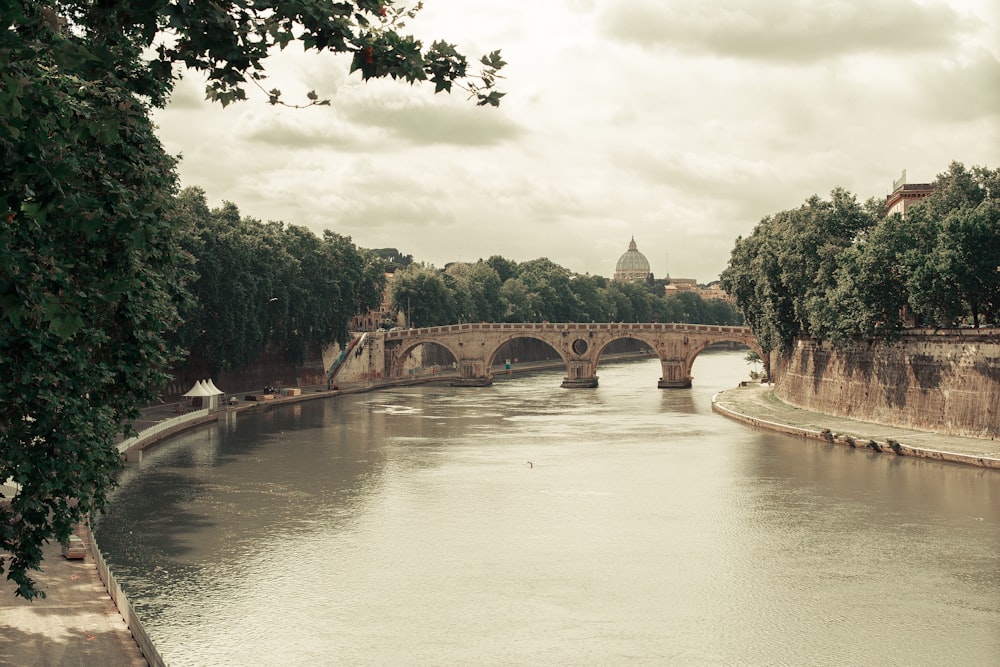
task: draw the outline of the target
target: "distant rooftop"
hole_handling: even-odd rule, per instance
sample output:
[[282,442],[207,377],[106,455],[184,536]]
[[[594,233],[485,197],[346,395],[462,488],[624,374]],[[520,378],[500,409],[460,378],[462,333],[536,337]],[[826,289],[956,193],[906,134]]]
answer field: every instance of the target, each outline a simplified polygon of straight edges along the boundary
[[934,184],[930,183],[916,183],[910,184],[904,183],[899,185],[893,190],[893,194],[900,192],[912,192],[916,191],[925,192],[930,192],[934,190]]
[[904,177],[898,181],[894,182],[894,189],[891,194],[886,196],[886,214],[890,215],[898,213],[905,218],[908,208],[931,194],[934,190],[934,184],[928,183],[917,183],[909,184],[905,183],[905,171]]

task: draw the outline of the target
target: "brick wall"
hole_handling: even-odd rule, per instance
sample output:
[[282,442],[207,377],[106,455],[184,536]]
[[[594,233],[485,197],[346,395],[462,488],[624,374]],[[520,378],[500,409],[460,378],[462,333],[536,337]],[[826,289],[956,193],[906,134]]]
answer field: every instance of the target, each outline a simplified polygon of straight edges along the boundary
[[901,340],[890,345],[877,342],[858,344],[847,349],[839,349],[808,339],[798,340],[790,356],[780,356],[772,361],[776,395],[789,404],[815,411],[885,424],[988,438],[1000,437],[1000,332],[996,328],[977,331],[968,330],[915,330],[906,332]]

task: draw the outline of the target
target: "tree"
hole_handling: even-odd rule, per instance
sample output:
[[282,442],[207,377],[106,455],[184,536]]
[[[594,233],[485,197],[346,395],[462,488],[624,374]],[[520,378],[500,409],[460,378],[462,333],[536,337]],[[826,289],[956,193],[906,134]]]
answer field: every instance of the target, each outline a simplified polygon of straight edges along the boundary
[[952,325],[967,314],[977,327],[983,313],[991,320],[996,311],[1000,280],[996,267],[1000,265],[1000,250],[996,241],[1000,228],[999,169],[991,170],[980,167],[969,170],[959,163],[952,163],[947,172],[938,175],[933,193],[910,210],[906,223],[919,232],[919,236],[905,254],[908,273],[908,287],[911,307],[927,321],[941,325]]
[[[0,381],[0,479],[13,478],[22,488],[9,503],[0,504],[0,546],[11,558],[0,560],[0,570],[18,585],[17,594],[30,599],[41,594],[27,572],[39,567],[44,542],[67,539],[72,525],[104,504],[119,460],[113,443],[166,379],[164,369],[179,356],[163,334],[177,325],[186,297],[190,256],[181,249],[174,224],[198,210],[175,210],[176,171],[153,133],[149,109],[165,105],[182,66],[206,75],[206,96],[225,105],[246,97],[246,84],[263,86],[267,53],[297,40],[308,50],[345,53],[362,78],[391,77],[413,82],[428,81],[439,92],[462,86],[482,105],[497,105],[502,94],[494,88],[503,61],[497,51],[482,57],[479,75],[471,76],[466,58],[441,40],[427,46],[400,31],[413,14],[382,0],[355,0],[351,2],[219,0],[215,2],[102,0],[16,0],[0,4],[0,304],[0,353],[5,371]],[[269,90],[270,103],[283,103],[280,90]],[[309,92],[308,105],[325,103]]]
[[608,301],[609,313],[609,320],[615,322],[632,322],[636,321],[633,310],[632,301],[628,293],[626,292],[622,283],[612,282],[608,286],[606,292],[606,297]]
[[454,264],[449,267],[448,273],[456,278],[455,288],[456,294],[456,303],[460,301],[466,304],[465,311],[459,317],[465,321],[473,321],[496,322],[501,320],[504,314],[504,309],[500,294],[502,284],[495,269],[480,259],[476,264]]
[[542,306],[538,295],[530,290],[527,284],[519,278],[510,278],[502,284],[500,293],[504,308],[504,322],[533,322],[538,321],[538,314]]
[[704,323],[711,324],[731,326],[738,326],[743,324],[742,318],[738,312],[730,302],[721,298],[712,298],[708,299],[703,299],[704,305]]
[[418,327],[446,325],[457,321],[454,291],[446,284],[444,273],[432,267],[421,264],[412,264],[405,269],[397,273],[392,283],[392,305],[398,311],[406,313],[408,326]]
[[518,277],[518,266],[516,262],[495,254],[487,259],[486,263],[497,272],[502,285],[509,279]]
[[794,339],[802,331],[795,315],[793,296],[783,279],[778,256],[780,249],[779,233],[773,217],[769,216],[761,221],[748,238],[737,238],[729,263],[720,276],[721,285],[732,296],[765,353],[774,350],[785,350],[790,348]]
[[950,214],[942,220],[940,235],[935,250],[935,258],[941,272],[953,278],[955,291],[963,304],[965,312],[970,314],[973,326],[978,328],[984,314],[988,322],[994,322],[997,309],[1000,305],[1000,241],[1000,202],[984,203],[973,208],[964,207]]
[[577,299],[570,286],[571,271],[545,258],[539,258],[521,263],[518,268],[518,278],[533,295],[531,301],[535,304],[534,315],[530,321],[570,322],[578,320],[581,310]]
[[194,296],[193,306],[185,315],[186,321],[177,334],[179,342],[218,369],[244,368],[258,360],[266,350],[283,352],[288,360],[297,364],[303,362],[308,346],[335,341],[344,346],[349,336],[350,318],[380,304],[385,282],[382,260],[371,251],[359,251],[350,239],[328,230],[320,238],[304,227],[274,222],[265,223],[241,215],[236,205],[230,202],[210,212],[201,188],[187,188],[177,197],[181,242],[195,260],[196,281],[190,288]]
[[892,340],[904,326],[904,317],[913,316],[922,323],[950,327],[967,318],[974,325],[996,321],[1000,292],[1000,245],[996,241],[1000,232],[1000,171],[977,167],[970,170],[954,162],[936,180],[933,193],[909,210],[906,218],[884,215],[884,203],[872,199],[860,206],[852,195],[838,188],[833,191],[829,202],[812,197],[800,208],[765,217],[747,238],[739,238],[720,282],[732,296],[764,350],[788,349],[797,335],[810,335],[844,345],[860,337]]
[[803,206],[776,214],[771,231],[774,235],[781,281],[791,298],[797,329],[803,333],[823,333],[814,331],[820,323],[811,317],[816,299],[823,299],[836,283],[835,276],[841,252],[852,245],[859,233],[871,226],[873,222],[851,194],[840,188],[831,191],[830,200],[823,200],[816,196],[810,197]]
[[384,263],[383,272],[393,273],[399,269],[404,268],[413,262],[413,256],[409,254],[404,255],[397,248],[382,248],[370,250],[374,255],[381,259]]
[[570,288],[574,294],[574,299],[579,306],[578,320],[584,322],[605,322],[610,321],[609,315],[611,310],[606,294],[607,281],[600,276],[582,275],[576,274],[571,277]]
[[113,475],[120,464],[114,440],[167,379],[165,368],[181,355],[167,343],[163,333],[177,326],[190,264],[172,232],[169,221],[175,180],[173,160],[164,153],[141,106],[109,80],[89,81],[61,74],[54,64],[13,59],[8,53],[3,76],[21,80],[0,93],[5,112],[0,121],[0,284],[0,356],[4,370],[0,379],[0,480],[14,479],[21,489],[9,502],[0,503],[0,547],[11,559],[0,559],[0,567],[17,586],[16,594],[31,599],[40,593],[27,572],[38,568],[46,540],[67,540],[74,524],[105,503]]
[[828,201],[812,196],[799,208],[779,212],[762,220],[747,239],[738,238],[729,263],[721,276],[721,284],[734,298],[765,352],[774,349],[789,349],[796,336],[806,334],[824,335],[830,319],[827,300],[837,283],[837,271],[842,253],[874,222],[867,210],[857,202],[855,196],[837,187]]

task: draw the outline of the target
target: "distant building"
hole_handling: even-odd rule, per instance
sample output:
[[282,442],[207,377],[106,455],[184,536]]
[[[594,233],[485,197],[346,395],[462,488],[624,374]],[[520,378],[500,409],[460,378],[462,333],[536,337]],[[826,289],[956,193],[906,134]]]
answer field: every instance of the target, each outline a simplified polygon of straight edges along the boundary
[[735,300],[722,288],[718,280],[704,287],[700,288],[700,294],[703,299],[720,299],[732,302]]
[[695,291],[700,290],[696,279],[674,278],[669,278],[668,276],[665,288],[666,293],[685,291]]
[[708,285],[699,285],[695,279],[673,278],[668,277],[665,281],[664,292],[666,296],[674,295],[683,292],[693,292],[698,294],[701,298],[706,300],[713,299],[720,299],[732,302],[733,300],[721,287],[718,280]]
[[356,315],[350,323],[350,330],[356,332],[375,331],[393,322],[400,324],[398,314],[394,315],[392,308],[392,301],[391,284],[394,277],[394,273],[385,273],[386,283],[379,309]]
[[893,192],[886,197],[886,215],[899,214],[905,218],[908,209],[932,193],[935,185],[929,183],[911,184],[906,183],[906,173],[904,169],[900,179],[893,182]]
[[617,282],[648,282],[650,278],[650,265],[646,257],[638,250],[634,237],[632,237],[628,249],[618,260],[613,280]]

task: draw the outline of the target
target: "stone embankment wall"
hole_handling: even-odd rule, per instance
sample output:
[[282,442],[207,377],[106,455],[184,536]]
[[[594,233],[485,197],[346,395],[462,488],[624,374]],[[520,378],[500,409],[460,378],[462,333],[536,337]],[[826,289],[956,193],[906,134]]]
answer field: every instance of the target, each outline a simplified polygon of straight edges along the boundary
[[1000,438],[1000,329],[978,330],[914,330],[906,332],[901,339],[888,345],[876,340],[841,350],[808,338],[798,340],[790,356],[777,356],[772,361],[776,395],[788,404],[815,411],[883,424],[983,438]]
[[310,345],[303,360],[293,361],[281,352],[269,352],[246,368],[237,370],[221,370],[195,353],[190,356],[179,366],[171,371],[172,379],[165,388],[161,397],[164,402],[174,402],[198,380],[212,378],[216,386],[227,393],[236,394],[260,389],[269,385],[287,387],[325,385],[327,368],[332,360],[326,360],[326,351]]

